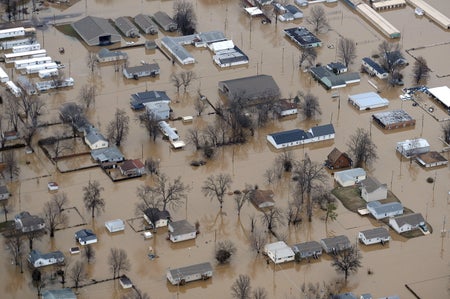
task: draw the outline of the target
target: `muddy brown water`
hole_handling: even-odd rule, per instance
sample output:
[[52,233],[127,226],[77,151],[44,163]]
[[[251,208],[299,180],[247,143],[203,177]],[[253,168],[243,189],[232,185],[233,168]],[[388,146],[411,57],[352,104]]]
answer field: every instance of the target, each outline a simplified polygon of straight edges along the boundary
[[[160,52],[134,48],[127,50],[131,65],[137,65],[142,60],[159,63],[162,75],[153,79],[127,80],[110,65],[101,66],[95,78],[98,90],[95,106],[88,115],[91,122],[104,131],[116,108],[124,108],[132,120],[137,115],[129,109],[129,97],[131,93],[147,90],[166,90],[173,101],[172,107],[176,116],[195,115],[192,103],[198,89],[214,102],[218,99],[217,81],[259,74],[271,74],[280,87],[283,97],[294,97],[298,90],[310,91],[320,98],[322,115],[308,122],[299,117],[275,122],[260,130],[249,144],[219,149],[216,158],[203,167],[193,168],[188,163],[200,157],[190,146],[180,152],[171,150],[168,143],[158,138],[156,144],[149,140],[144,129],[132,121],[130,134],[121,148],[127,158],[156,158],[161,159],[161,170],[172,178],[179,176],[192,187],[186,205],[172,212],[173,218],[200,222],[200,233],[196,240],[173,244],[166,240],[167,231],[161,228],[152,240],[146,240],[127,223],[124,232],[112,235],[105,230],[104,222],[115,218],[130,219],[135,217],[136,187],[151,181],[150,177],[113,183],[98,169],[60,174],[39,149],[34,154],[25,154],[24,150],[15,151],[20,158],[21,173],[19,182],[8,184],[13,194],[11,216],[22,210],[40,214],[43,204],[52,196],[47,190],[47,181],[58,181],[61,192],[67,192],[71,207],[77,207],[82,217],[70,209],[70,225],[83,224],[83,217],[98,235],[99,241],[94,247],[96,252],[95,262],[88,266],[89,279],[102,280],[112,276],[107,264],[108,249],[115,247],[126,249],[131,262],[131,269],[127,274],[136,286],[154,298],[230,298],[230,286],[239,274],[250,275],[253,288],[265,287],[269,298],[302,298],[300,288],[303,283],[329,281],[342,276],[331,267],[331,259],[326,256],[310,263],[270,265],[249,250],[248,238],[250,225],[249,216],[260,215],[251,204],[245,206],[238,218],[231,195],[226,197],[222,215],[217,202],[204,197],[201,192],[201,184],[209,175],[222,172],[231,174],[233,179],[232,189],[243,189],[246,183],[274,189],[278,207],[285,207],[292,194],[288,184],[266,185],[263,174],[272,164],[277,154],[266,142],[266,134],[293,128],[306,129],[316,124],[333,123],[336,130],[336,140],[291,149],[299,160],[306,152],[314,161],[323,161],[334,146],[344,151],[349,137],[358,126],[370,130],[378,149],[379,158],[369,171],[392,190],[405,206],[424,215],[434,230],[433,234],[408,240],[391,232],[392,240],[387,246],[360,247],[363,256],[362,267],[357,274],[351,275],[345,290],[356,294],[371,293],[375,298],[396,294],[403,298],[415,298],[406,288],[406,283],[422,298],[449,298],[450,248],[449,235],[441,236],[444,219],[450,222],[450,172],[448,167],[426,170],[413,163],[401,161],[395,151],[395,142],[410,138],[425,137],[433,150],[441,150],[440,124],[423,110],[399,99],[400,89],[387,88],[381,81],[362,75],[361,82],[339,90],[340,100],[330,98],[335,91],[326,91],[297,68],[299,49],[283,37],[282,29],[306,24],[305,19],[294,23],[263,25],[258,18],[251,20],[240,10],[238,2],[229,1],[195,1],[199,31],[222,30],[251,58],[248,66],[221,70],[214,65],[208,50],[189,48],[198,62],[193,66],[172,65]],[[77,100],[79,88],[93,78],[86,66],[86,56],[89,49],[77,39],[66,36],[51,26],[46,31],[38,31],[37,38],[52,57],[66,64],[65,73],[75,79],[76,87],[41,95],[47,105],[42,120],[57,120],[58,107],[63,103]],[[336,44],[339,34],[352,38],[358,43],[356,63],[350,69],[358,72],[360,58],[374,54],[384,37],[342,2],[333,5],[315,4],[324,6],[333,30],[319,36],[326,45],[319,50],[318,62],[327,63],[335,59],[336,51],[326,46]],[[346,103],[347,95],[374,90],[367,80],[375,82],[379,87],[382,95],[391,101],[388,109],[403,108],[417,120],[416,127],[406,130],[386,132],[371,123],[371,112],[358,112]],[[358,231],[372,227],[378,223],[348,211],[340,205],[337,220],[325,226],[319,210],[311,223],[303,223],[296,228],[279,227],[278,231],[286,235],[287,243],[292,244],[344,233],[355,242]],[[424,17],[416,17],[412,8],[408,7],[382,13],[402,34],[401,43],[403,50],[448,41],[450,32],[442,29]],[[68,9],[55,8],[40,12],[41,17],[56,14],[87,14],[110,18],[126,15],[133,16],[142,11],[150,14],[158,10],[172,11],[172,1],[107,1],[80,1]],[[28,268],[23,274],[12,264],[8,252],[2,247],[0,258],[2,269],[0,285],[4,298],[36,298],[36,290],[31,284]],[[214,278],[205,282],[195,282],[179,288],[170,285],[165,278],[166,269],[208,261],[214,264]],[[449,46],[436,46],[419,51],[433,71],[427,84],[432,87],[450,84],[448,77],[436,77],[450,73],[450,64],[445,57]],[[79,255],[70,256],[68,249],[75,245],[73,234],[79,227],[57,231],[54,239],[45,236],[33,245],[41,251],[62,250],[71,264],[83,258]],[[92,179],[98,180],[104,188],[106,211],[92,221],[82,202],[82,188]],[[119,298],[125,293],[117,281],[97,284],[79,289],[79,298]],[[213,254],[217,241],[231,239],[237,247],[237,252],[229,265],[219,266],[214,263]],[[177,95],[169,79],[170,73],[193,69],[198,78],[189,88],[189,93]],[[204,125],[214,120],[214,116],[206,114],[191,124],[173,123],[183,137],[191,127]],[[427,1],[450,17],[450,6],[446,1]],[[39,131],[35,140],[53,134],[62,127]],[[149,245],[153,247],[159,257],[153,261],[147,258]],[[404,70],[407,86],[411,85],[411,58],[410,65]],[[49,282],[48,288],[58,288],[62,285],[54,280]],[[435,184],[426,183],[426,177],[436,178]],[[436,112],[442,118],[446,114],[438,108]],[[65,47],[65,54],[59,54],[58,47]],[[311,7],[304,9],[307,16]]]

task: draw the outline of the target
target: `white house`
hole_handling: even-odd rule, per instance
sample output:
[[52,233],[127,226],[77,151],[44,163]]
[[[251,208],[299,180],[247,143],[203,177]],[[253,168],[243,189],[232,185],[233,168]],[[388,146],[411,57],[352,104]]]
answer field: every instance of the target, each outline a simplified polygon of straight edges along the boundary
[[75,235],[75,239],[82,245],[87,245],[95,243],[97,243],[98,240],[96,236],[91,229],[83,229],[81,230],[76,232]]
[[267,135],[267,141],[273,145],[277,149],[315,142],[323,141],[327,140],[334,139],[335,135],[335,131],[332,124],[327,124],[325,125],[317,126],[313,127],[307,131],[299,129],[295,129],[287,131],[280,132]]
[[397,233],[401,233],[417,229],[421,226],[425,227],[425,221],[421,213],[412,213],[414,214],[409,214],[391,218],[389,220],[389,224]]
[[326,124],[324,125],[316,126],[309,129],[308,131],[311,135],[310,139],[311,141],[309,142],[316,142],[334,139],[335,135],[335,131],[333,125],[331,124]]
[[282,241],[278,241],[278,242],[267,244],[264,247],[264,254],[265,254],[276,264],[292,261],[295,259],[295,254],[291,247],[289,247],[286,243]]
[[376,228],[370,229],[358,232],[358,238],[363,244],[368,245],[380,243],[384,244],[385,243],[390,241],[390,237],[388,229],[384,227],[378,227]]
[[363,67],[370,75],[378,77],[380,79],[387,79],[389,74],[386,70],[377,63],[370,58],[366,57],[362,59],[362,65]]
[[334,178],[337,183],[344,187],[351,186],[352,186],[361,181],[366,179],[366,173],[364,169],[360,168],[352,168],[354,169],[350,169],[337,172],[334,173]]
[[422,138],[418,138],[416,139],[406,140],[398,142],[397,141],[396,151],[397,151],[402,155],[407,158],[409,158],[416,155],[425,153],[430,151],[430,146],[427,140]]
[[367,176],[365,180],[363,180],[359,183],[360,185],[361,193],[361,197],[367,202],[378,200],[382,200],[387,198],[387,184],[381,184],[376,178],[369,176]]
[[170,219],[170,213],[166,210],[162,211],[157,208],[149,208],[144,211],[144,218],[154,229],[167,226]]
[[119,219],[114,219],[116,220],[113,220],[105,222],[105,226],[108,230],[108,231],[112,233],[114,232],[123,231],[125,228],[125,224],[123,220]]
[[62,252],[61,251],[57,251],[44,254],[37,250],[32,250],[28,256],[28,260],[31,265],[36,268],[64,262],[65,258]]
[[378,220],[403,214],[403,207],[401,203],[397,202],[391,202],[383,204],[378,201],[372,201],[367,204],[367,209],[374,217],[374,218]]
[[156,119],[159,120],[165,120],[169,118],[170,112],[170,108],[169,103],[171,102],[163,101],[151,101],[153,102],[149,102],[143,103],[143,104],[147,112],[153,114]]
[[108,141],[96,128],[92,128],[85,134],[84,139],[85,143],[89,146],[91,150],[99,149],[108,147],[109,143]]
[[174,243],[188,240],[195,239],[197,234],[197,229],[186,220],[179,220],[181,221],[176,221],[169,223],[168,227],[169,235],[169,239]]

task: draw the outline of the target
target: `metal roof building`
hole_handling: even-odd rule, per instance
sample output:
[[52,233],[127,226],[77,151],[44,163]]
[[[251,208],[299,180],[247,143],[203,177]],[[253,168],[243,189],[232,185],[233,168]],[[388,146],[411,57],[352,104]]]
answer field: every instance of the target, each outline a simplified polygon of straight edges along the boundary
[[269,99],[278,100],[280,90],[277,84],[274,80],[272,76],[268,75],[257,75],[253,76],[240,78],[223,81],[219,81],[218,86],[219,90],[227,96],[228,100],[232,101],[238,99],[249,100],[247,101]]
[[166,37],[161,38],[161,44],[182,64],[190,64],[195,63],[195,60],[193,56],[181,45],[174,40],[175,39],[170,37],[164,36]]
[[134,21],[141,30],[146,34],[150,34],[154,35],[158,33],[158,29],[156,24],[154,22],[149,15],[139,14],[134,17]]
[[367,92],[365,93],[357,94],[353,95],[349,95],[348,100],[349,102],[359,110],[367,110],[384,107],[389,105],[389,101],[387,99],[380,97],[378,93],[372,92]]
[[126,17],[119,17],[115,20],[115,24],[118,29],[127,37],[135,37],[139,36],[139,29]]
[[399,109],[400,110],[395,110],[384,112],[376,113],[372,115],[373,120],[378,124],[384,129],[388,130],[407,127],[410,126],[414,126],[416,122],[410,115],[403,110]]
[[107,45],[121,41],[121,37],[115,28],[111,25],[107,19],[90,16],[88,16],[73,23],[72,22],[72,27],[85,42],[90,46],[103,45]]
[[154,21],[160,26],[163,30],[172,32],[177,30],[178,27],[176,23],[167,13],[162,11],[157,11],[153,16]]

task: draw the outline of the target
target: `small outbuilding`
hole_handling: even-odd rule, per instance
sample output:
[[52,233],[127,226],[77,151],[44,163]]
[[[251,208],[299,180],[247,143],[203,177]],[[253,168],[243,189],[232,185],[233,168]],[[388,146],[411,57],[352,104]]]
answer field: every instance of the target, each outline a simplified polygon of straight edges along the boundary
[[350,241],[347,236],[343,235],[321,239],[321,241],[320,242],[325,252],[329,254],[335,254],[339,252],[340,251],[350,249],[351,245]]
[[367,176],[366,179],[362,180],[359,184],[360,184],[361,196],[366,202],[369,202],[377,200],[383,200],[387,198],[387,184],[383,184],[379,182],[376,178],[371,176]]
[[248,195],[250,200],[254,206],[260,209],[269,208],[273,207],[275,205],[274,196],[274,192],[271,190],[267,190],[253,189],[249,191],[249,195]]
[[133,160],[126,160],[118,166],[119,169],[122,175],[125,176],[132,177],[141,176],[145,174],[145,166],[139,159],[135,159]]
[[294,245],[292,248],[295,254],[299,256],[300,259],[307,259],[311,258],[318,259],[322,254],[323,249],[320,243],[316,241],[307,241],[309,242],[305,242]]
[[168,225],[168,223],[170,220],[170,213],[166,210],[161,211],[157,208],[147,208],[144,212],[144,218],[149,224],[151,226],[155,229],[160,227],[164,227]]
[[172,285],[183,285],[189,282],[199,280],[207,280],[213,276],[213,268],[209,262],[201,263],[184,267],[171,269],[167,271],[166,276],[169,281]]
[[325,166],[332,170],[335,169],[347,168],[352,166],[353,162],[351,158],[345,153],[341,152],[338,148],[334,148],[327,157],[327,159],[325,162]]
[[105,226],[107,230],[111,233],[122,231],[125,229],[125,224],[123,220],[119,219],[114,219],[116,220],[113,220],[105,222]]
[[364,169],[362,168],[352,168],[354,169],[350,169],[337,172],[334,173],[334,178],[337,183],[344,187],[352,186],[361,181],[366,179],[366,173]]
[[390,241],[390,235],[388,230],[384,227],[379,227],[371,229],[370,229],[358,232],[358,238],[360,242],[366,245],[368,245],[380,243],[382,244],[386,243]]
[[276,264],[292,261],[295,259],[295,254],[293,250],[286,243],[282,241],[272,243],[268,244],[267,243],[264,247],[263,253],[266,255]]
[[127,289],[132,288],[133,286],[132,282],[126,275],[122,275],[119,279],[120,285],[121,283],[122,288]]
[[403,207],[401,203],[399,202],[393,202],[385,203],[383,204],[378,201],[372,201],[368,203],[367,204],[367,210],[371,213],[374,218],[378,220],[386,218],[398,216],[403,214]]
[[168,223],[169,239],[174,243],[188,240],[195,239],[197,235],[197,229],[186,220],[179,220],[181,221],[176,221]]

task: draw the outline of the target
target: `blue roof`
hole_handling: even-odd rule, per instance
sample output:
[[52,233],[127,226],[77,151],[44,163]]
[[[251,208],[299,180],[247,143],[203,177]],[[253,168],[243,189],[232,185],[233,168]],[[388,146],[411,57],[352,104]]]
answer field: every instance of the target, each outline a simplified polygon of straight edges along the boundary
[[310,138],[311,138],[310,134],[302,130],[298,129],[292,129],[294,130],[285,131],[272,134],[268,135],[271,136],[277,144],[282,144],[291,142],[295,142],[300,140],[304,140]]
[[365,62],[376,71],[381,74],[386,73],[388,72],[381,66],[376,62],[371,59],[372,58],[364,57],[362,60]]
[[93,230],[87,229],[83,229],[81,230],[76,232],[75,235],[76,238],[79,239],[85,240],[96,239],[96,235],[91,231]]
[[314,137],[330,135],[335,133],[334,126],[331,124],[327,124],[325,125],[317,126],[313,127],[310,129],[312,134]]

